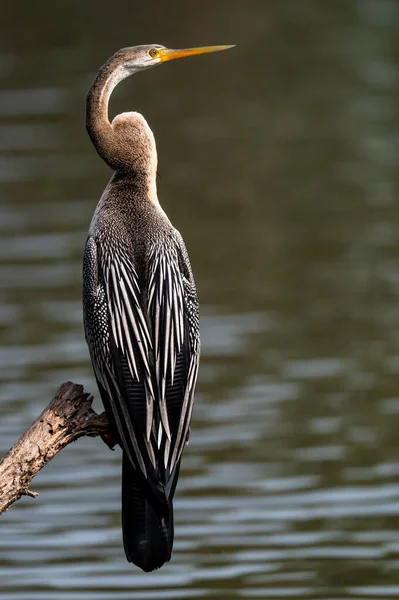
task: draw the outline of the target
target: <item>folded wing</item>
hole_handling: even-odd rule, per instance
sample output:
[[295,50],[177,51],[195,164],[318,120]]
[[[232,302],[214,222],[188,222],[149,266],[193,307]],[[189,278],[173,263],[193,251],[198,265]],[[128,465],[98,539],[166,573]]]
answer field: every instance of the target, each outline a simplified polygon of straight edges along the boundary
[[140,470],[155,494],[168,498],[173,495],[180,459],[188,434],[192,412],[199,360],[199,340],[198,301],[185,247],[180,238],[176,236],[166,244],[158,244],[149,252],[146,271],[139,275],[129,254],[123,250],[115,253],[100,252],[94,238],[89,238],[86,246],[84,268],[89,268],[92,274],[95,260],[94,278],[84,286],[85,329],[95,373],[106,408],[111,415],[123,448],[134,467]]

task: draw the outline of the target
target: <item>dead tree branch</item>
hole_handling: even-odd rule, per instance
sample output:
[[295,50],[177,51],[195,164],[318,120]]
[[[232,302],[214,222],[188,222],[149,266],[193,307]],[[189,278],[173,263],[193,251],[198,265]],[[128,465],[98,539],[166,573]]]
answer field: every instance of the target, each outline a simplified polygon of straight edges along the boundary
[[36,497],[37,493],[30,491],[29,487],[33,478],[54,456],[70,443],[83,436],[93,437],[109,433],[109,423],[105,414],[98,415],[92,408],[92,397],[84,391],[82,385],[67,382],[61,385],[53,399],[37,419],[25,432],[0,462],[0,515],[13,503],[23,495]]

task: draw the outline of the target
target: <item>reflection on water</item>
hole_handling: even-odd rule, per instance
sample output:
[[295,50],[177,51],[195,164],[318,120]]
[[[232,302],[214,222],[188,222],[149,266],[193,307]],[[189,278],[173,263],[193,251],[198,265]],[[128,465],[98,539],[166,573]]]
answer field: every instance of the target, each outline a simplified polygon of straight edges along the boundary
[[[19,21],[4,7],[0,54],[0,236],[0,451],[5,451],[42,409],[62,381],[75,380],[96,391],[82,331],[80,297],[80,260],[91,213],[109,174],[87,141],[84,129],[84,96],[96,68],[122,43],[157,41],[177,46],[199,43],[238,43],[233,53],[158,69],[120,87],[111,108],[113,112],[137,108],[145,113],[156,133],[160,155],[159,191],[165,208],[184,235],[192,257],[202,304],[203,357],[193,433],[185,455],[176,501],[176,543],[172,562],[159,572],[147,576],[124,561],[119,520],[120,456],[95,439],[82,440],[62,452],[34,481],[39,499],[24,498],[3,516],[0,525],[0,598],[7,600],[98,600],[196,598],[313,598],[374,600],[399,597],[397,522],[399,517],[399,400],[396,387],[399,370],[399,316],[397,168],[397,102],[398,4],[390,0],[267,3],[257,0],[239,7],[223,1],[189,11],[180,1],[180,22],[161,8],[162,28],[153,22],[153,10],[137,6],[142,30],[131,35],[131,4],[118,2],[127,19],[109,32],[107,9],[85,16],[85,7],[56,18],[51,4],[22,3]],[[93,34],[107,30],[106,42]]]

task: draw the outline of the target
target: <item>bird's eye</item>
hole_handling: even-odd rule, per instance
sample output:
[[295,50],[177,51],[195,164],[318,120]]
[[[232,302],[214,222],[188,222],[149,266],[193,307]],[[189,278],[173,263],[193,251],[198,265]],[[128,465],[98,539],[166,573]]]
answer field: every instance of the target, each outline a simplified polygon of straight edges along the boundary
[[151,48],[148,53],[151,58],[155,58],[158,54],[158,50],[155,48]]

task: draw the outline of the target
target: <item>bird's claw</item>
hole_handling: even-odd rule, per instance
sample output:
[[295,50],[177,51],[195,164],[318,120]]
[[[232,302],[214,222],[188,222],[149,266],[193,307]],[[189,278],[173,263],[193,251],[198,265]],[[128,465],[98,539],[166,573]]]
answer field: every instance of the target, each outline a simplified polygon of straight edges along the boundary
[[114,450],[118,442],[117,441],[111,432],[107,432],[107,433],[101,435],[101,437],[104,442],[110,449],[110,450]]

